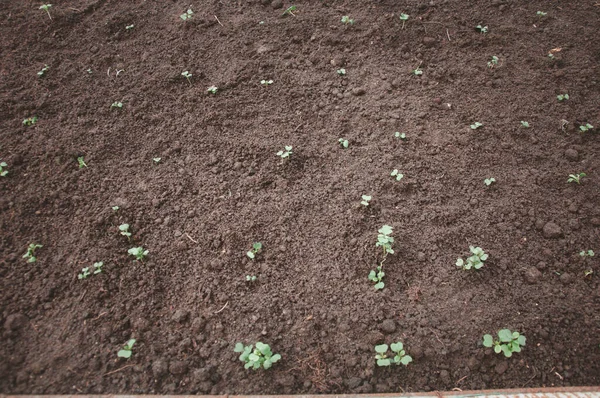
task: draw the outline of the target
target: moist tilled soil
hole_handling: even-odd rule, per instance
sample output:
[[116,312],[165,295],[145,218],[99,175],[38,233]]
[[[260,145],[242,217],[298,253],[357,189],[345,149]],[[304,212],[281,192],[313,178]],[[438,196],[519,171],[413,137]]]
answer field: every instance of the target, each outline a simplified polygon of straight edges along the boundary
[[[1,62],[0,157],[9,173],[0,179],[0,393],[348,393],[600,385],[600,270],[598,257],[580,256],[580,250],[600,250],[599,165],[600,92],[598,82],[600,7],[592,1],[443,0],[421,1],[207,1],[191,3],[192,19],[179,18],[191,5],[180,1],[56,0],[46,13],[37,2],[12,0],[0,3]],[[233,350],[236,343],[266,342],[283,358],[269,370],[247,371]],[[482,346],[482,336],[506,328],[526,335],[527,345],[509,359]],[[393,226],[394,252],[383,262],[385,289],[377,291],[367,277],[382,259],[376,232],[384,225]],[[376,367],[374,345],[402,341],[413,362],[407,366]],[[490,256],[481,270],[462,271],[454,263],[469,256],[469,246],[481,247]],[[131,359],[117,358],[117,353],[130,338],[136,338]],[[135,246],[150,251],[142,263],[127,254]],[[30,243],[40,244],[33,263],[22,257]],[[253,261],[245,254],[256,241],[264,246]],[[294,147],[288,159],[275,155],[287,145]],[[567,182],[568,175],[584,172],[580,184]],[[118,226],[129,223],[132,237],[121,236]],[[367,208],[360,204],[362,194],[373,196]],[[93,263],[103,261],[102,273],[93,274]],[[396,168],[404,177],[399,182],[389,175]],[[26,127],[22,120],[35,116],[38,122]],[[92,275],[79,280],[85,266]],[[497,181],[488,187],[483,180],[492,177]],[[340,22],[346,14],[355,24]],[[598,126],[582,133],[585,124]]]

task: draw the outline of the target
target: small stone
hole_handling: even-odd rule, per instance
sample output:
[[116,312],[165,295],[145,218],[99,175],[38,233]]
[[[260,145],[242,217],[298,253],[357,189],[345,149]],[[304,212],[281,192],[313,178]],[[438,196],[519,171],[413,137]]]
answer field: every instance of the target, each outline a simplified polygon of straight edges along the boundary
[[441,379],[443,383],[447,384],[450,383],[450,375],[448,370],[441,370],[440,373],[440,379]]
[[580,225],[579,221],[576,219],[571,219],[568,224],[570,230],[575,231],[579,230],[581,226]]
[[576,203],[571,203],[571,204],[568,209],[570,213],[577,213],[579,208],[578,204]]
[[174,361],[170,364],[169,368],[169,372],[173,375],[181,375],[186,373],[187,371],[187,365],[185,362],[181,361]]
[[181,309],[177,310],[176,310],[171,319],[174,322],[181,323],[187,320],[188,316],[189,316],[189,312],[185,310]]
[[348,332],[350,330],[350,326],[346,323],[342,323],[338,326],[338,330],[343,333],[346,332]]
[[473,206],[477,205],[478,204],[478,200],[475,198],[474,198],[470,200],[470,204]]
[[365,95],[366,91],[365,89],[361,87],[357,87],[357,88],[352,89],[352,95],[357,96]]
[[283,1],[281,0],[275,0],[271,2],[271,7],[274,9],[278,9],[283,7]]
[[394,321],[390,319],[386,319],[388,320],[385,320],[381,323],[380,328],[384,333],[389,334],[394,333],[396,329],[396,326]]
[[207,368],[201,368],[193,371],[192,378],[192,380],[196,383],[204,382],[210,380],[210,370]]
[[537,219],[535,222],[535,228],[540,231],[543,230],[545,223],[545,221],[541,219]]
[[563,234],[561,228],[556,224],[552,222],[549,222],[544,225],[543,229],[543,233],[544,237],[549,238],[558,238],[562,236]]
[[525,280],[530,284],[534,284],[538,282],[539,279],[542,275],[540,271],[535,267],[531,266],[526,269],[524,276]]
[[578,151],[572,148],[570,148],[565,151],[565,157],[570,161],[576,161],[579,159],[579,155]]
[[201,317],[196,317],[192,322],[192,323],[191,327],[194,334],[197,334],[203,330],[205,326],[205,322],[203,318]]
[[153,375],[155,378],[159,378],[167,374],[169,366],[168,361],[167,361],[161,359],[154,361],[152,364],[152,371]]
[[505,361],[501,361],[503,362],[498,363],[495,368],[496,373],[497,373],[500,375],[504,373],[508,368],[508,363]]
[[426,254],[423,252],[418,252],[417,254],[417,258],[419,262],[424,262],[426,259]]
[[560,281],[564,284],[566,285],[571,283],[573,280],[574,279],[572,275],[568,273],[564,272],[560,277]]
[[330,64],[333,66],[340,67],[344,66],[346,62],[345,59],[346,58],[336,56],[332,60],[331,58]]
[[28,319],[25,315],[18,313],[16,314],[12,314],[7,317],[4,326],[6,330],[10,331],[14,331],[23,328],[27,324],[29,320]]
[[543,270],[547,268],[547,263],[543,261],[540,261],[536,266],[537,269],[539,270]]
[[240,169],[242,165],[241,162],[235,162],[233,166],[234,171],[235,170],[239,170]]
[[424,37],[422,40],[423,45],[426,47],[432,47],[436,44],[437,40],[435,38],[429,37]]

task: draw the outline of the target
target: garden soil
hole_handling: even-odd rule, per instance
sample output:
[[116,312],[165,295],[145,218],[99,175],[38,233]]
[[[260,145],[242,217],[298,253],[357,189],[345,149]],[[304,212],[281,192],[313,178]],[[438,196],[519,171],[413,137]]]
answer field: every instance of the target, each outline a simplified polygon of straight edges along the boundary
[[[599,164],[600,92],[600,6],[593,1],[458,0],[406,1],[204,1],[191,3],[192,19],[179,18],[191,4],[180,1],[56,0],[46,14],[38,2],[10,0],[0,3],[0,157],[9,173],[0,179],[0,393],[69,394],[208,393],[212,394],[357,393],[600,385],[600,258],[579,256],[580,250],[600,250]],[[269,370],[245,370],[233,345],[265,342],[283,358]],[[507,359],[482,346],[482,335],[506,328],[519,331],[528,338],[524,350]],[[395,253],[384,260],[385,288],[378,292],[367,276],[383,258],[375,245],[379,227],[392,225]],[[402,341],[414,361],[408,366],[376,367],[374,345]],[[482,247],[490,256],[481,270],[462,271],[454,263],[469,255],[469,245]],[[136,339],[131,359],[117,358],[117,352],[131,337]],[[102,272],[79,280],[80,270],[102,260]],[[143,263],[128,255],[128,249],[141,246],[150,252]],[[31,264],[23,257],[30,242],[42,245]],[[253,262],[245,255],[255,241],[264,246]],[[275,155],[287,145],[294,147],[288,160]],[[586,172],[580,183],[567,183],[568,175]],[[130,224],[131,239],[118,233],[122,223]],[[405,176],[398,182],[389,175],[396,168]],[[360,204],[362,195],[373,196],[368,208]],[[35,116],[38,122],[27,127],[22,120]],[[345,14],[356,21],[353,25],[340,22]],[[487,188],[483,180],[492,177],[497,181]],[[347,150],[338,143],[340,138],[350,141]],[[406,140],[395,138],[394,132],[406,133]],[[291,4],[298,8],[282,17]],[[586,123],[597,127],[582,133]],[[81,156],[88,167],[77,166]]]

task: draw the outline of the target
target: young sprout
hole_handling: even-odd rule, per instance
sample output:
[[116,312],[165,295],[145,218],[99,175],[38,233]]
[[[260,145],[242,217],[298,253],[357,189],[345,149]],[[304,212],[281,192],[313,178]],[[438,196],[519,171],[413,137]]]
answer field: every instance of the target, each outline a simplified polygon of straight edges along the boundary
[[591,269],[587,269],[589,270],[584,271],[584,276],[587,277],[593,274],[593,270]]
[[127,30],[125,31],[129,31],[134,28],[134,24],[130,24],[132,25],[126,25],[125,29]]
[[159,164],[162,158],[158,157],[154,157],[156,158],[152,158],[152,159],[155,164]]
[[37,257],[36,259],[35,254],[36,249],[44,247],[42,245],[31,243],[28,247],[26,252],[22,257],[27,259],[28,264],[29,263],[33,263],[37,261]]
[[122,109],[123,107],[123,103],[118,101],[116,101],[112,103],[110,107],[112,109]]
[[[84,267],[86,268],[82,268],[82,272],[78,275],[78,279],[85,279],[92,274],[90,271],[90,267]],[[103,262],[97,262],[93,264],[94,271],[93,272],[94,275],[101,273],[102,271]]]
[[369,203],[372,198],[372,196],[366,195],[362,195],[361,197],[362,199],[361,204],[366,207],[369,206]]
[[349,147],[349,141],[343,138],[339,138],[338,141],[338,142],[341,146],[341,147],[345,149]]
[[406,140],[406,135],[405,133],[395,132],[394,135],[394,137],[402,140]]
[[467,258],[466,263],[462,258],[458,258],[456,262],[456,266],[461,268],[464,270],[470,270],[471,268],[478,269],[483,268],[484,262],[488,259],[488,255],[480,247],[476,247],[470,246],[470,250],[473,255]]
[[491,59],[487,64],[488,68],[492,69],[496,66],[498,65],[499,59],[497,56],[492,56]]
[[582,132],[586,132],[594,128],[594,126],[589,123],[584,124],[586,125],[580,125],[579,128]]
[[46,11],[46,12],[51,20],[52,20],[52,18],[49,12],[49,10],[52,6],[52,4],[44,4],[40,6],[39,9],[42,10]]
[[488,31],[488,27],[486,26],[478,25],[474,28],[478,31],[483,34],[487,33]]
[[85,71],[89,73],[87,74],[91,74],[94,72],[90,69],[92,68],[89,68]]
[[191,85],[191,78],[193,75],[187,71],[185,71],[180,74],[185,77],[190,85]]
[[415,68],[415,69],[411,71],[411,73],[417,76],[419,76],[423,74],[423,71],[419,68],[421,67],[419,67]]
[[144,262],[143,261],[143,260],[149,253],[149,251],[144,249],[143,247],[135,247],[128,250],[128,254],[134,256],[136,260]]
[[218,87],[214,86],[210,86],[207,90],[207,92],[211,93],[212,94],[216,94],[218,90]]
[[235,345],[234,352],[242,354],[239,357],[240,361],[245,362],[244,368],[256,370],[262,367],[266,370],[272,367],[272,365],[281,359],[281,354],[273,354],[269,345],[261,342],[257,342],[253,350],[253,344],[245,346],[240,342]]
[[125,344],[122,349],[118,351],[117,356],[121,358],[129,359],[131,357],[132,353],[132,348],[136,341],[136,339],[129,339]]
[[547,12],[539,11],[537,11],[536,14],[538,17],[545,17],[547,14]]
[[479,122],[474,122],[474,123],[470,125],[470,128],[474,130],[475,130],[483,126],[483,124]]
[[336,71],[339,76],[345,76],[346,74],[346,70],[343,68],[341,68]]
[[495,178],[491,177],[492,178],[488,178],[484,179],[484,183],[486,186],[490,186],[491,184],[496,182]]
[[86,167],[87,169],[87,164],[85,163],[84,158],[85,157],[81,156],[77,158],[78,164],[80,169]]
[[593,250],[586,250],[588,251],[583,250],[578,254],[582,257],[593,257],[595,254]]
[[586,173],[580,172],[582,173],[574,174],[570,174],[568,179],[567,182],[570,183],[575,182],[578,184],[580,184],[580,180],[581,178],[586,176]]
[[375,346],[377,365],[381,367],[390,366],[393,362],[397,365],[403,364],[402,365],[406,366],[414,360],[408,355],[406,355],[402,342],[398,342],[390,344],[391,351],[395,354],[392,358],[388,358],[387,354],[388,350],[388,344],[383,344]]
[[350,19],[350,17],[348,16],[344,16],[341,18],[341,22],[345,24],[349,24],[352,25],[355,23],[354,19]]
[[394,169],[391,173],[390,175],[396,179],[396,181],[400,181],[404,176],[403,174],[399,173],[400,172],[396,169]]
[[379,290],[383,289],[385,285],[383,281],[383,277],[385,276],[385,272],[382,269],[382,265],[378,265],[375,270],[371,270],[368,276],[369,280],[375,283],[374,288],[376,289],[374,290]]
[[23,120],[23,125],[28,126],[30,126],[34,124],[38,121],[38,117],[36,116],[32,116],[34,117],[30,117]]
[[392,246],[394,239],[391,235],[393,231],[392,227],[387,225],[383,225],[378,231],[378,235],[377,240],[376,247],[382,247],[383,253],[382,260],[376,268],[376,270],[371,270],[368,276],[368,279],[375,283],[375,289],[380,290],[384,288],[383,278],[385,274],[383,270],[383,265],[386,259],[388,254],[394,254],[394,249],[393,251]]
[[121,208],[118,206],[113,206],[111,207],[114,212],[115,210],[115,212],[119,210]]
[[405,25],[405,22],[409,19],[409,15],[404,13],[401,13],[399,17],[402,22],[402,26],[401,29],[404,29]]
[[8,170],[6,170],[7,166],[8,166],[6,162],[2,161],[0,161],[0,177],[4,177],[8,174]]
[[285,146],[283,150],[278,151],[276,155],[281,157],[282,159],[282,160],[291,156],[293,147],[291,146]]
[[130,233],[129,228],[130,227],[129,224],[122,224],[118,227],[121,232],[120,233],[120,234],[127,237],[128,241],[129,241],[132,234]]
[[194,13],[193,12],[190,7],[187,11],[180,15],[180,18],[185,21],[191,20]]
[[293,12],[297,10],[297,6],[293,5],[289,7],[282,13],[282,16],[290,15],[295,16],[295,14]]
[[490,348],[493,347],[496,354],[502,352],[507,357],[511,357],[513,352],[521,352],[521,347],[526,346],[526,340],[525,336],[520,334],[517,332],[512,332],[508,329],[503,329],[498,332],[498,340],[495,341],[491,335],[487,334],[483,336],[483,346]]
[[526,121],[520,121],[522,127],[525,128],[529,128],[530,126],[528,122]]
[[266,86],[273,84],[273,80],[261,80],[260,84]]
[[37,73],[38,77],[43,77],[48,70],[49,70],[49,66],[45,64],[45,66],[38,72]]
[[262,249],[262,243],[260,242],[256,242],[252,244],[252,249],[245,254],[252,260],[254,260],[256,256]]
[[561,94],[557,95],[557,100],[560,102],[565,101],[563,100],[568,100],[569,99],[569,95],[565,93],[566,94]]
[[251,283],[256,281],[257,277],[253,275],[252,276],[250,275],[246,275],[246,280],[247,282],[251,282]]

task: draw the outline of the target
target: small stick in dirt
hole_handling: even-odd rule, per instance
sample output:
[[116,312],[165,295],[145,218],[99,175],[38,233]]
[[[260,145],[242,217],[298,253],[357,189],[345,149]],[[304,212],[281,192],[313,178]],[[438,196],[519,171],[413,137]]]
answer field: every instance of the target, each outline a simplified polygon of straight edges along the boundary
[[221,23],[216,15],[214,15],[215,18],[219,24],[223,27],[225,26]]
[[448,29],[446,29],[448,40],[451,41]]
[[135,364],[130,364],[125,366],[110,372],[109,372],[103,375],[105,376],[109,376],[108,375],[116,373],[129,367],[135,366],[133,365]]
[[226,307],[227,307],[228,303],[227,301],[226,304],[219,310],[214,313],[215,314],[222,312]]
[[458,380],[455,384],[458,384],[462,381],[468,377],[468,375],[465,376]]
[[185,233],[186,237],[187,237],[193,242],[197,244],[198,244],[198,241],[194,240],[188,233]]
[[101,313],[96,317],[91,320],[92,321],[98,320],[101,317],[107,314],[108,314],[108,312],[105,312]]

